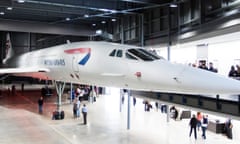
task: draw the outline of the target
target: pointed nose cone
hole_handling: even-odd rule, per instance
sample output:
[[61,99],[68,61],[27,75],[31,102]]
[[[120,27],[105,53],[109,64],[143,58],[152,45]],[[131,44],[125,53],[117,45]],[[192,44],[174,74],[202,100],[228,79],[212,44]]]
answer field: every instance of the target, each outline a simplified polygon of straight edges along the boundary
[[205,70],[203,70],[198,68],[188,67],[190,68],[185,68],[178,77],[177,76],[175,80],[178,84],[179,83],[180,88],[186,90],[186,92],[191,91],[194,93],[199,94],[215,94],[213,95],[220,94],[240,94],[240,81],[230,78],[222,76],[218,74]]

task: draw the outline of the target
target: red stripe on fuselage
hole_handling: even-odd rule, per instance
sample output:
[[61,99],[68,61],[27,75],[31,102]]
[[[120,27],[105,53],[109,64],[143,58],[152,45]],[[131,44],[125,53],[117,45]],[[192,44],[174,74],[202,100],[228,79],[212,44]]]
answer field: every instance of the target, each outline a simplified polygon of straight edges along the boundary
[[92,48],[76,48],[74,49],[64,50],[65,53],[69,54],[73,54],[86,53],[90,53],[91,49]]

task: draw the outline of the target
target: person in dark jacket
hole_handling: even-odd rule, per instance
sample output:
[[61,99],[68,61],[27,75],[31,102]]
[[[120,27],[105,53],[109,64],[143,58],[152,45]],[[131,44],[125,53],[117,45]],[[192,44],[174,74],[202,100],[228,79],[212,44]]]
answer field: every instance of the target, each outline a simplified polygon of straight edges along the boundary
[[237,75],[237,71],[236,71],[234,66],[231,66],[231,68],[228,75],[230,77],[236,77]]
[[197,120],[195,115],[194,114],[190,120],[190,124],[189,122],[190,128],[190,133],[189,135],[191,138],[192,130],[194,130],[194,136],[196,140],[197,138],[197,133],[196,129],[198,121],[199,120]]
[[233,126],[230,118],[225,122],[225,127],[224,127],[226,134],[226,136],[230,139],[232,139],[232,130]]
[[43,105],[44,101],[43,103],[43,97],[40,97],[38,101],[39,111],[40,114],[44,113],[43,112]]

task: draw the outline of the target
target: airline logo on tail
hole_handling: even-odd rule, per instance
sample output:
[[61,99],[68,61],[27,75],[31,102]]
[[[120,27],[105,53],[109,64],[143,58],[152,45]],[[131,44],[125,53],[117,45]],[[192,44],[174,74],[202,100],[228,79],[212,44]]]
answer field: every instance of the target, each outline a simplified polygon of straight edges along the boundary
[[68,54],[85,54],[83,58],[78,62],[78,64],[83,65],[85,65],[89,59],[91,54],[91,48],[77,48],[73,49],[65,50],[64,52]]

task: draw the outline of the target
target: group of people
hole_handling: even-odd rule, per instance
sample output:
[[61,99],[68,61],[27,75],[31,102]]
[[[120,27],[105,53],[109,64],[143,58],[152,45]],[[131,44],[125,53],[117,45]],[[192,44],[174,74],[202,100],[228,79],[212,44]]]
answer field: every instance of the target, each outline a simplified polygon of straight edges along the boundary
[[[190,127],[190,132],[189,134],[190,138],[193,130],[194,132],[194,136],[196,140],[197,138],[197,130],[199,131],[201,127],[202,133],[202,138],[205,139],[206,139],[206,132],[208,125],[209,121],[208,120],[208,115],[202,115],[201,112],[197,112],[197,115],[193,114],[191,118],[189,123]],[[232,139],[232,129],[233,125],[232,124],[231,119],[227,119],[227,120],[224,125],[223,133],[225,133],[228,138],[231,139]]]
[[197,112],[197,115],[193,114],[191,119],[190,120],[189,124],[190,126],[190,132],[189,134],[190,138],[193,130],[194,132],[194,136],[196,140],[197,138],[197,128],[199,132],[200,128],[202,129],[202,138],[205,139],[206,139],[206,132],[208,124],[208,115],[202,115],[201,112]]
[[81,100],[87,100],[92,103],[96,101],[96,98],[98,94],[98,88],[94,86],[95,87],[85,86],[78,86],[75,91],[72,91],[71,98],[73,100],[77,97]]
[[212,62],[209,62],[209,64],[208,68],[205,61],[199,61],[199,65],[198,68],[204,69],[212,72],[216,72],[217,74],[218,70],[216,68],[215,69]]
[[76,119],[80,118],[80,114],[82,111],[83,119],[83,124],[87,124],[87,110],[88,112],[86,105],[87,104],[83,104],[83,106],[81,109],[81,102],[82,98],[85,93],[84,89],[80,89],[78,86],[75,92],[77,94],[75,94],[76,96],[73,101],[73,115],[75,119]]
[[198,67],[198,68],[206,70],[217,73],[218,71],[218,69],[213,66],[215,65],[211,62],[210,61],[208,66],[207,67],[206,61],[202,60],[202,62],[200,59],[198,66],[195,64],[188,64],[194,67]]
[[[75,119],[79,118],[80,116],[81,100],[82,97],[80,96],[83,96],[84,91],[78,88],[76,90],[76,96],[73,101],[73,114]],[[81,110],[83,117],[83,124],[87,124],[87,114],[88,108],[87,110],[86,104],[83,104],[83,106]],[[43,110],[44,100],[42,95],[38,100],[37,103],[38,101],[38,108],[39,114],[43,114]]]
[[232,78],[240,77],[240,66],[238,65],[236,65],[236,67],[233,65],[232,65],[230,70],[228,74],[229,77],[234,77]]

